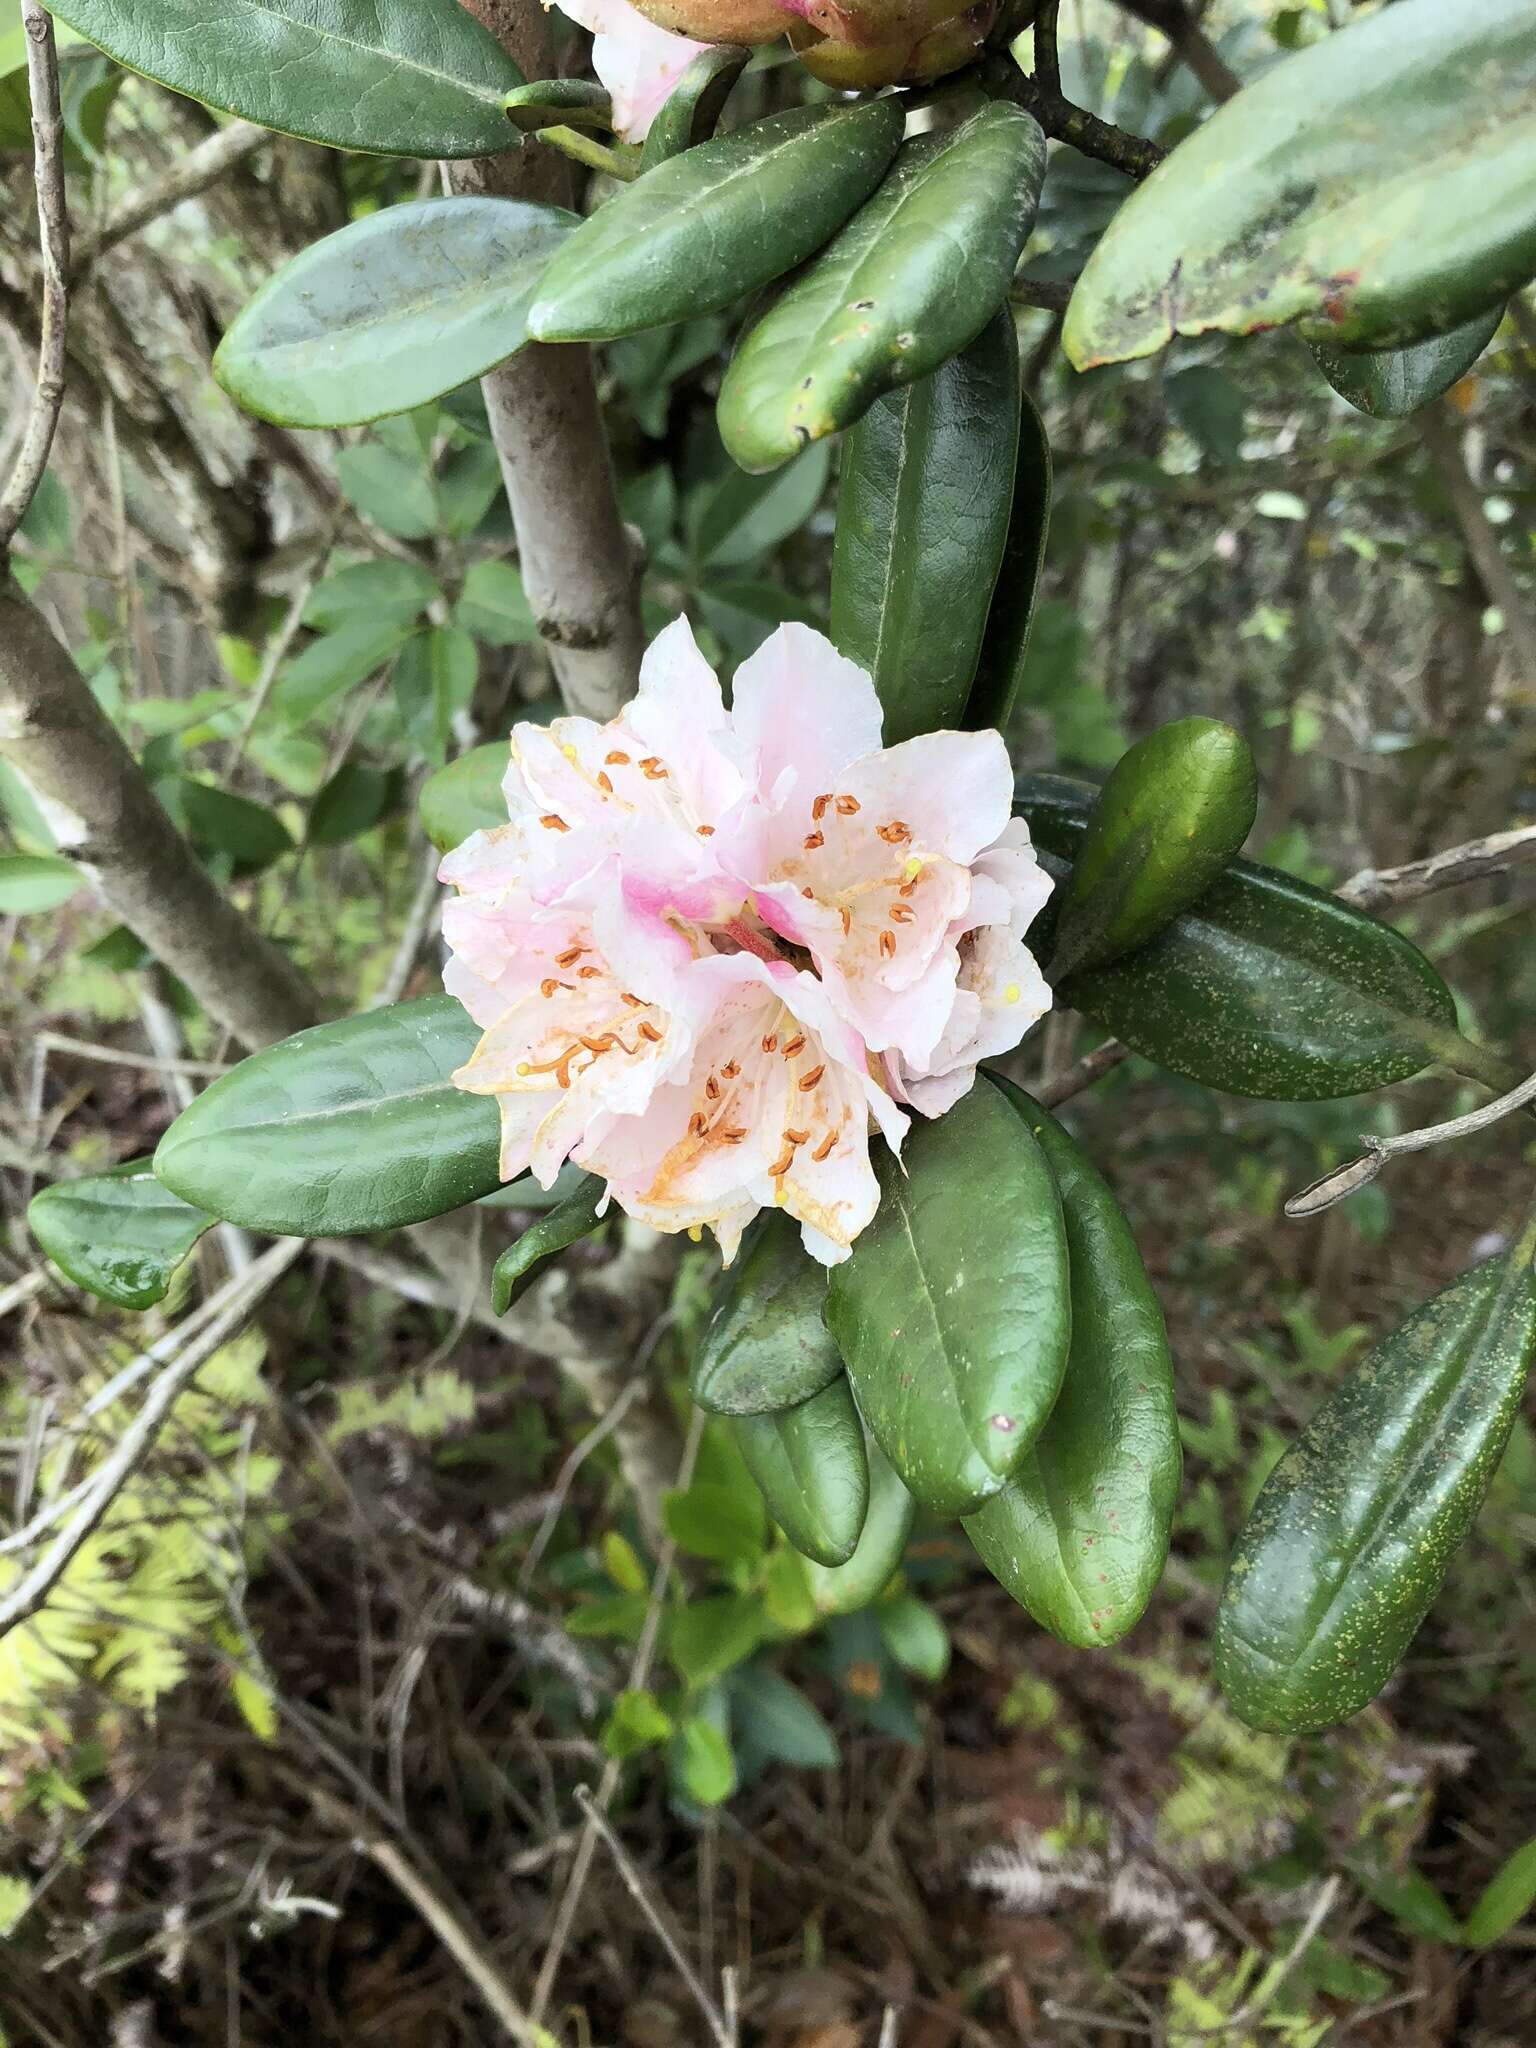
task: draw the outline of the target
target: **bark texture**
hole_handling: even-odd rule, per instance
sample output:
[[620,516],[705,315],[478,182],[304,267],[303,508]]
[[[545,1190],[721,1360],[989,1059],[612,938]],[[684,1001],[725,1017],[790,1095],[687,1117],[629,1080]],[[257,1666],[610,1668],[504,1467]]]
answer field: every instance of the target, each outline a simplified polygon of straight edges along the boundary
[[[603,720],[634,694],[643,647],[637,555],[619,511],[610,457],[596,390],[591,349],[584,345],[531,343],[482,381],[512,513],[525,589],[551,660],[558,688],[568,708]],[[452,164],[448,172],[454,190],[572,205],[570,166],[558,153],[532,140],[497,157]],[[529,80],[552,76],[555,63],[551,30],[538,0],[463,0],[463,4],[496,35]]]
[[210,1015],[249,1047],[270,1043],[318,1020],[313,993],[289,958],[255,931],[204,870],[156,798],[145,776],[42,616],[13,583],[0,588],[0,754],[19,772],[42,805],[63,851],[90,870],[108,906],[189,989]]

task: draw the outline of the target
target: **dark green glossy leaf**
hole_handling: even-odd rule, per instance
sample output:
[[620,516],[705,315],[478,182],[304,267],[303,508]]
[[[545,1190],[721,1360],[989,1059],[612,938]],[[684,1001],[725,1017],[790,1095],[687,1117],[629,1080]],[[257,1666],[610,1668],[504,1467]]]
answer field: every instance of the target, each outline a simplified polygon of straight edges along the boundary
[[182,94],[271,128],[344,149],[435,158],[461,158],[503,151],[513,136],[501,103],[524,80],[498,43],[456,0],[221,0],[216,8],[201,0],[65,0],[53,11],[118,62]]
[[811,1562],[804,1568],[816,1610],[825,1615],[845,1615],[863,1609],[880,1596],[900,1566],[917,1505],[874,1440],[866,1442],[869,1482],[868,1505],[859,1539],[852,1556],[841,1566],[830,1567]]
[[174,792],[162,792],[180,817],[198,850],[205,855],[222,854],[230,858],[239,872],[254,872],[293,850],[295,844],[286,826],[273,810],[257,801],[190,778],[183,778]]
[[181,1198],[238,1223],[279,1235],[315,1236],[381,1230],[423,1220],[480,1198],[498,1185],[498,1118],[494,1101],[457,1090],[450,1077],[471,1055],[481,1035],[456,1000],[435,995],[309,1029],[240,1063],[197,1098],[169,1127],[155,1155],[155,1171]]
[[480,376],[524,345],[527,308],[550,257],[578,223],[578,216],[553,206],[512,199],[460,196],[389,206],[313,243],[268,280],[229,328],[214,358],[214,376],[249,413],[283,424],[315,428],[356,424],[409,410]]
[[1349,350],[1317,343],[1312,349],[1321,370],[1333,389],[1363,413],[1379,418],[1403,418],[1442,395],[1465,376],[1492,340],[1505,315],[1503,302],[1448,331],[1398,349],[1378,351]]
[[613,129],[610,94],[600,85],[576,77],[540,80],[516,88],[506,96],[505,115],[520,133],[529,134],[551,126],[563,126],[599,134]]
[[718,310],[791,269],[820,246],[876,186],[900,140],[903,114],[893,99],[881,99],[848,108],[799,108],[770,117],[662,163],[609,201],[571,236],[550,265],[528,318],[529,332],[543,340],[609,339]]
[[1401,0],[1269,68],[1178,146],[1117,213],[1082,273],[1067,314],[1063,344],[1077,368],[1151,354],[1176,334],[1248,333],[1297,321],[1305,338],[1348,347],[1393,347],[1450,329],[1501,301],[1536,271],[1536,58],[1528,0]]
[[718,1413],[739,1415],[771,1412],[804,1402],[842,1376],[842,1361],[823,1319],[827,1288],[827,1270],[804,1251],[798,1226],[787,1216],[769,1210],[753,1224],[736,1259],[723,1273],[709,1322],[691,1367],[691,1392],[700,1406]]
[[1062,1202],[1071,1276],[1072,1344],[1060,1394],[1043,1428],[1005,1487],[964,1524],[988,1569],[1041,1625],[1065,1642],[1085,1647],[1110,1643],[1127,1633],[1143,1612],[1163,1570],[1182,1466],[1173,1392],[1173,1367],[1162,1316],[1128,1226],[1110,1190],[1071,1137],[1022,1091],[999,1079],[998,1085],[1029,1126],[1051,1167]]
[[732,1423],[737,1443],[776,1523],[801,1554],[825,1566],[842,1566],[852,1557],[864,1524],[869,1486],[863,1427],[844,1376],[840,1376],[819,1393],[797,1405],[769,1413],[737,1416]]
[[1052,459],[1044,421],[1027,392],[1022,398],[1012,504],[1002,562],[997,577],[972,690],[962,722],[966,730],[1006,729],[1023,679],[1045,549],[1052,495]]
[[393,692],[408,739],[427,761],[444,764],[456,714],[469,709],[478,676],[478,656],[473,637],[461,626],[432,626],[406,643],[395,662],[391,678]]
[[1468,1271],[1406,1320],[1330,1397],[1274,1469],[1238,1539],[1218,1614],[1213,1651],[1216,1674],[1234,1711],[1252,1726],[1303,1733],[1344,1720],[1375,1697],[1409,1647],[1442,1582],[1450,1557],[1472,1524],[1499,1463],[1536,1357],[1535,1225],[1513,1252]]
[[25,915],[58,908],[84,886],[86,877],[73,862],[54,855],[0,854],[0,915]]
[[598,1210],[606,1186],[597,1175],[585,1175],[577,1192],[544,1214],[498,1257],[492,1275],[491,1292],[493,1312],[503,1315],[536,1280],[549,1261],[591,1233],[598,1226]]
[[688,67],[647,130],[640,165],[643,172],[712,138],[728,96],[752,54],[749,48],[730,44],[704,46]]
[[[1396,930],[1289,876],[1238,858],[1201,898],[1148,944],[1122,960],[1069,977],[1056,993],[1151,1060],[1208,1087],[1275,1100],[1320,1100],[1358,1093],[1409,1078],[1440,1057],[1455,1023],[1455,1002],[1435,968]],[[1085,829],[1087,792],[1052,778],[1036,778],[1018,804],[1039,846],[1070,861]]]
[[699,566],[715,571],[745,568],[801,527],[820,503],[831,469],[831,448],[825,445],[812,448],[771,478],[754,477],[732,467],[712,486],[693,494],[687,520],[690,549]]
[[883,708],[885,741],[893,745],[923,732],[958,726],[966,708],[1008,533],[1014,490],[1020,398],[1017,347],[1011,314],[997,313],[975,340],[928,376],[876,401],[849,435],[842,453],[831,591],[831,635],[841,651],[871,674]]
[[814,261],[780,294],[741,340],[722,385],[717,415],[723,441],[734,459],[748,471],[772,469],[807,445],[854,423],[881,393],[925,376],[974,339],[1004,301],[1037,207],[1047,149],[1034,117],[1007,103],[991,103],[948,134],[928,134],[905,144],[879,189]]
[[918,1121],[906,1137],[900,1162],[887,1152],[880,1161],[881,1203],[874,1221],[857,1237],[848,1260],[830,1270],[826,1314],[863,1417],[910,1492],[925,1506],[944,1514],[969,1514],[1002,1486],[1038,1433],[1059,1391],[1070,1337],[1067,1254],[1060,1202],[1046,1157],[1015,1110],[993,1088],[978,1084],[939,1121]]
[[508,741],[485,743],[458,757],[425,779],[418,797],[418,811],[422,827],[433,844],[446,854],[476,831],[507,824],[509,816],[501,785],[510,761]]
[[216,1218],[180,1199],[157,1180],[148,1159],[123,1164],[107,1173],[53,1185],[32,1198],[27,1219],[43,1251],[73,1282],[100,1298],[125,1309],[144,1310],[164,1298],[176,1270]]
[[1063,896],[1052,963],[1053,980],[1080,968],[1103,964],[1141,946],[1199,898],[1239,851],[1255,821],[1258,794],[1257,767],[1247,742],[1231,726],[1195,716],[1160,727],[1131,748],[1110,773],[1093,808]]
[[357,761],[345,761],[319,790],[309,815],[307,835],[311,845],[340,845],[373,828],[400,806],[405,776],[400,768],[382,769]]

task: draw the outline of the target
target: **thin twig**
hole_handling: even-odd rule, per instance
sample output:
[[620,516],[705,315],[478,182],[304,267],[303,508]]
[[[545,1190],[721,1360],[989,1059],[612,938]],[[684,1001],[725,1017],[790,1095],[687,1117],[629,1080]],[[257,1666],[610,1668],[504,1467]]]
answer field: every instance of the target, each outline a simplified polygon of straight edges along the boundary
[[46,470],[64,397],[70,249],[63,167],[63,135],[57,57],[52,18],[36,0],[21,0],[21,15],[26,38],[28,79],[34,142],[34,179],[38,206],[43,295],[37,377],[27,423],[8,482],[0,496],[0,554],[8,549]]
[[1412,902],[1442,890],[1505,873],[1511,868],[1536,860],[1536,825],[1529,825],[1475,839],[1416,861],[1391,868],[1362,870],[1341,885],[1336,894],[1354,906],[1373,911]]
[[1183,0],[1119,0],[1124,9],[1165,36],[1178,56],[1213,99],[1221,103],[1234,97],[1243,83],[1227,63]]
[[686,1956],[656,1905],[652,1890],[647,1887],[617,1834],[599,1808],[589,1786],[578,1786],[574,1795],[589,1824],[612,1854],[620,1879],[662,1945],[669,1958],[700,2009],[719,2048],[733,2048],[730,2027]]
[[1291,1219],[1304,1219],[1319,1214],[1372,1183],[1390,1159],[1479,1133],[1536,1100],[1536,1073],[1518,1086],[1463,1116],[1388,1137],[1361,1133],[1362,1155],[1320,1178],[1284,1203],[1285,1213]]
[[[554,2037],[528,2015],[497,1966],[486,1941],[425,1871],[358,1811],[319,1786],[307,1783],[303,1789],[320,1814],[348,1833],[358,1850],[372,1861],[422,1917],[475,1988],[508,2037],[522,2048],[559,2048]],[[306,1725],[305,1732],[331,1763],[341,1769],[370,1806],[396,1825],[376,1793],[317,1731]]]
[[1062,314],[1069,305],[1076,282],[1075,278],[1054,280],[1024,278],[1016,281],[1009,291],[1012,304]]
[[1055,1107],[1082,1092],[1119,1066],[1130,1054],[1130,1048],[1117,1040],[1110,1039],[1083,1056],[1064,1072],[1052,1080],[1043,1083],[1034,1090],[1036,1098],[1044,1107]]
[[99,257],[187,200],[203,192],[273,138],[272,130],[238,119],[227,124],[124,199],[101,227],[77,239],[72,272],[77,281]]
[[246,752],[255,726],[264,709],[278,675],[301,628],[305,610],[345,518],[345,506],[339,506],[323,526],[311,563],[294,591],[281,624],[264,651],[261,665],[246,708],[242,725],[223,762],[222,779],[227,782]]
[[1187,2037],[1219,2038],[1249,2025],[1272,2004],[1328,1918],[1337,1900],[1342,1880],[1335,1873],[1324,1882],[1303,1924],[1286,1954],[1245,2004],[1218,2025],[1184,2030]]
[[1059,91],[1051,89],[1036,75],[1023,74],[1010,61],[993,71],[999,89],[1038,120],[1046,135],[1070,144],[1084,154],[1113,166],[1134,179],[1146,178],[1164,159],[1167,152],[1150,139],[1130,133],[1065,99]]
[[154,1443],[173,1405],[204,1364],[248,1319],[260,1298],[303,1250],[303,1241],[294,1239],[272,1246],[233,1289],[227,1309],[209,1322],[196,1339],[161,1372],[113,1450],[93,1474],[72,1515],[48,1549],[0,1605],[0,1639],[37,1613]]
[[148,1054],[138,1054],[48,1031],[37,1034],[36,1044],[53,1051],[93,1061],[132,1069],[197,1078],[216,1078],[228,1071],[228,1063]]
[[626,1384],[608,1411],[576,1444],[563,1463],[550,1494],[538,1527],[520,1568],[517,1586],[518,1594],[526,1594],[564,1509],[570,1489],[582,1464],[621,1423],[629,1408],[646,1388],[642,1367]]
[[1061,75],[1057,33],[1059,0],[1043,0],[1036,17],[1034,28],[1034,75],[1043,91],[1057,97],[1061,96]]
[[0,1288],[0,1316],[6,1315],[25,1304],[51,1284],[52,1275],[44,1269],[35,1269]]
[[[547,2008],[594,1856],[598,1835],[594,1814],[588,1812],[532,1998],[534,2019],[541,2020]],[[657,1643],[667,1584],[676,1558],[677,1542],[669,1531],[660,1545],[646,1614],[629,1673],[628,1689],[641,1691],[646,1686]],[[703,1410],[694,1408],[677,1478],[678,1487],[685,1490],[691,1479],[704,1424]],[[596,1809],[606,1811],[619,1784],[620,1766],[611,1759],[604,1771],[596,1796]]]
[[430,845],[426,851],[417,888],[403,926],[391,964],[370,1007],[379,1008],[398,1002],[409,982],[442,894],[437,875],[440,857]]

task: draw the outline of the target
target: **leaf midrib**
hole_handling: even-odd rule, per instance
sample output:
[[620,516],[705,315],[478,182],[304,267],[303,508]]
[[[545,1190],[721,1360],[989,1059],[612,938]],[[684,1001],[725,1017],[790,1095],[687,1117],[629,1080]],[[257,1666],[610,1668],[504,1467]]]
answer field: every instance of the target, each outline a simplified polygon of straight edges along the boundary
[[[311,22],[298,22],[290,11],[279,5],[268,4],[268,0],[235,0],[236,6],[249,14],[265,15],[301,32],[312,35],[323,43],[333,43],[346,50],[359,51],[392,71],[407,70],[470,95],[488,107],[500,109],[502,99],[496,92],[411,56],[384,51],[378,46]],[[211,24],[198,24],[198,32],[205,32]],[[176,30],[173,34],[194,33],[190,26],[186,31]]]

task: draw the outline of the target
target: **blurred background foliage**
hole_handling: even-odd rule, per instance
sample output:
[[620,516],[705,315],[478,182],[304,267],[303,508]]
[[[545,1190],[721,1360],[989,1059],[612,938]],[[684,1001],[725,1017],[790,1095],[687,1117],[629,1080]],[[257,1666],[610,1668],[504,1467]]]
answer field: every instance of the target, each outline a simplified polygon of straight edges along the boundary
[[[695,1439],[658,1531],[642,1527],[613,1452],[538,1348],[501,1340],[463,1306],[406,1298],[384,1253],[295,1266],[252,1335],[224,1349],[42,1618],[0,1645],[0,2039],[28,2043],[482,2042],[484,2013],[369,1846],[381,1812],[521,1983],[538,1972],[570,1871],[572,1786],[614,1772],[625,1840],[704,1980],[737,1967],[749,2037],[793,2048],[856,2048],[895,2006],[910,2048],[965,2042],[1522,2043],[1536,2030],[1527,1927],[1482,1950],[1467,1914],[1536,1820],[1536,1660],[1531,1630],[1536,1438],[1520,1424],[1485,1515],[1410,1661],[1379,1704],[1340,1733],[1291,1744],[1239,1728],[1206,1687],[1204,1635],[1230,1541],[1282,1441],[1375,1333],[1478,1255],[1536,1154],[1521,1133],[1410,1163],[1317,1225],[1284,1225],[1284,1195],[1351,1153],[1358,1132],[1451,1113],[1473,1097],[1433,1078],[1385,1103],[1273,1106],[1211,1096],[1132,1062],[1072,1114],[1131,1216],[1170,1316],[1188,1465],[1173,1564],[1148,1620],[1099,1659],[1066,1656],[983,1578],[956,1532],[918,1522],[899,1573],[848,1615],[766,1522],[719,1424]],[[430,867],[411,798],[430,767],[554,705],[477,392],[345,436],[289,433],[239,416],[209,380],[209,350],[258,282],[316,235],[436,184],[436,170],[267,138],[218,184],[95,261],[79,297],[64,432],[15,562],[201,855],[343,1009],[432,986]],[[1026,383],[1048,422],[1057,482],[1045,581],[1014,731],[1017,763],[1096,777],[1151,726],[1196,711],[1237,724],[1259,754],[1265,795],[1253,850],[1322,885],[1536,817],[1536,314],[1518,299],[1475,371],[1424,415],[1391,423],[1353,412],[1291,337],[1182,343],[1149,362],[1075,376],[1060,356],[1057,302],[1128,187],[1119,175],[1057,144],[1017,304]],[[33,1187],[147,1152],[192,1083],[173,1063],[228,1055],[184,993],[54,860],[48,821],[0,768],[0,1163],[4,1461],[18,1528],[68,1491],[124,1410],[94,1396],[161,1324],[119,1321],[36,1269],[20,1218]],[[625,511],[644,550],[648,628],[685,611],[727,671],[784,618],[825,626],[836,451],[821,445],[767,479],[731,468],[712,423],[727,328],[710,319],[610,346],[599,365]],[[552,2023],[580,2041],[695,2039],[699,2020],[667,1956],[601,1859],[579,1886]],[[87,229],[211,131],[211,117],[76,46],[63,52],[73,202]],[[1479,1032],[1529,1057],[1536,1000],[1536,887],[1527,871],[1444,895],[1400,919],[1449,976]],[[1208,104],[1164,40],[1106,0],[1061,8],[1065,92],[1129,128],[1172,143]],[[713,1279],[705,1251],[602,1291],[619,1246],[613,1225],[573,1251],[557,1284],[603,1319],[623,1371],[681,1387]],[[15,30],[0,32],[0,373],[24,390],[38,303]],[[1244,79],[1350,14],[1348,6],[1216,0],[1199,12],[1220,58]],[[739,89],[736,118],[785,102],[800,82],[769,54]],[[229,1230],[209,1235],[166,1306],[249,1255]],[[1050,1020],[1020,1070],[1060,1067],[1083,1047],[1072,1019]],[[43,1423],[73,1427],[70,1458],[37,1461]],[[518,1221],[502,1204],[479,1219],[493,1249]]]

